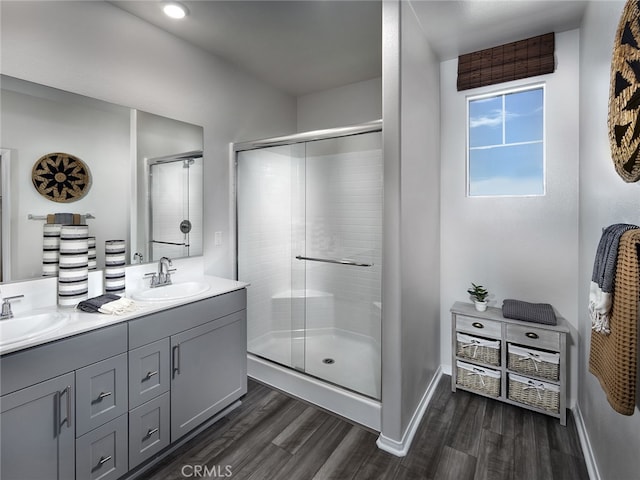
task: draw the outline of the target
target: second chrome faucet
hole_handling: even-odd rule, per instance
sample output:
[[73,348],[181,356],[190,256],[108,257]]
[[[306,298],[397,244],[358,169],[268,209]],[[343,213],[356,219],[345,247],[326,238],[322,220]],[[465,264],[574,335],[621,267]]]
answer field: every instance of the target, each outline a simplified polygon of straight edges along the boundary
[[147,273],[144,277],[151,277],[150,283],[150,287],[153,288],[172,284],[171,277],[171,273],[175,272],[175,269],[169,269],[172,265],[172,260],[168,257],[164,256],[159,259],[158,265],[158,272]]

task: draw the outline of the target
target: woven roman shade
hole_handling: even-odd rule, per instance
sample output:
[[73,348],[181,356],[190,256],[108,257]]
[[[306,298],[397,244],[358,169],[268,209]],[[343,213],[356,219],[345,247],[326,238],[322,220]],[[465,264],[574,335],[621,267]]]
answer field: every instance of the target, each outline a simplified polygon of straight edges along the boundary
[[458,63],[457,91],[490,85],[555,72],[555,59],[554,55],[555,43],[554,32],[459,56]]

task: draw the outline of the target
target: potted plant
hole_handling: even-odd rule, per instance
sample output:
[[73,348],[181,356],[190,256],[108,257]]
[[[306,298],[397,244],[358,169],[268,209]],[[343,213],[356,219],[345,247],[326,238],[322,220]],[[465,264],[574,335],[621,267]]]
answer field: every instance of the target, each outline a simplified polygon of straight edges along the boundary
[[476,310],[481,311],[485,311],[487,307],[487,303],[486,299],[489,293],[482,285],[478,285],[471,283],[472,287],[467,290],[467,291],[471,296],[473,298]]

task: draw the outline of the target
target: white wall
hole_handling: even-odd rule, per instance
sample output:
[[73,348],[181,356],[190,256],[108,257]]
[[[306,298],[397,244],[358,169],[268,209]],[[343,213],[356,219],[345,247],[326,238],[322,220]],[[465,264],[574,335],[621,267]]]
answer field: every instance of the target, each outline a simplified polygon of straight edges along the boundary
[[440,292],[440,236],[439,232],[440,216],[440,101],[439,96],[440,84],[438,60],[428,44],[410,2],[401,2],[402,41],[401,46],[401,161],[402,165],[401,182],[402,187],[401,202],[401,261],[403,270],[402,291],[402,378],[403,385],[402,424],[407,425],[440,364],[438,335],[440,326],[439,312]]
[[[443,365],[451,367],[451,338],[449,309],[456,300],[470,301],[466,292],[471,282],[482,284],[490,291],[490,305],[500,307],[504,298],[514,298],[526,301],[551,303],[575,328],[577,326],[578,204],[578,128],[580,119],[578,106],[579,78],[579,31],[575,30],[556,34],[556,51],[557,67],[555,73],[525,80],[460,92],[456,91],[457,59],[443,62],[441,66],[442,176],[442,210],[441,233],[442,251],[441,276],[441,360]],[[497,198],[465,197],[466,96],[540,81],[546,82],[546,193],[545,197]],[[576,399],[577,358],[576,335],[574,331],[574,343],[570,348],[571,385],[569,395],[571,403]]]
[[625,2],[621,1],[591,2],[588,7],[581,28],[580,76],[581,80],[580,105],[580,226],[579,273],[578,284],[579,294],[578,313],[580,337],[579,405],[600,476],[604,480],[638,478],[640,470],[640,418],[637,407],[635,414],[629,417],[618,414],[609,405],[597,379],[588,372],[588,362],[591,331],[587,308],[589,286],[595,253],[601,234],[602,228],[614,223],[629,223],[640,225],[640,183],[626,184],[614,171],[609,145],[607,123],[611,57],[616,29]]
[[383,2],[383,103],[384,123],[383,138],[385,166],[384,193],[385,209],[383,259],[383,377],[382,436],[379,442],[387,448],[401,450],[407,447],[417,409],[440,364],[439,341],[439,274],[440,238],[438,230],[440,219],[440,151],[439,64],[427,42],[410,2]]
[[382,77],[372,79],[297,97],[297,123],[299,132],[352,125],[382,119]]
[[[231,276],[235,246],[230,244],[230,208],[228,142],[290,134],[296,130],[296,110],[295,99],[272,88],[218,59],[105,2],[1,2],[1,43],[2,73],[183,121],[204,126],[205,176],[205,240],[204,253],[205,273]],[[212,245],[213,233],[221,231],[223,243],[219,248]]]

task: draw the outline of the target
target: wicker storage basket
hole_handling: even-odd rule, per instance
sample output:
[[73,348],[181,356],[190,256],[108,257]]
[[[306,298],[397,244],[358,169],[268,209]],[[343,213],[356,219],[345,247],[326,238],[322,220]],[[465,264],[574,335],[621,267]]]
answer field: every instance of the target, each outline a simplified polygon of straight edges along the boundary
[[559,413],[559,404],[560,388],[559,386],[513,374],[508,374],[508,398],[514,401],[536,407],[550,412]]
[[508,366],[509,370],[531,376],[556,381],[559,379],[559,375],[560,353],[548,352],[530,348],[508,344],[507,348],[508,356]]
[[491,340],[473,336],[458,332],[456,333],[456,353],[458,357],[470,359],[491,365],[500,366],[500,340]]
[[490,369],[481,367],[463,362],[458,360],[456,364],[457,371],[456,384],[460,386],[489,396],[496,397],[500,397],[500,384],[501,372]]

